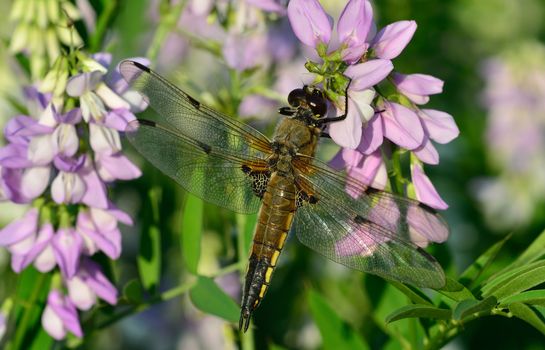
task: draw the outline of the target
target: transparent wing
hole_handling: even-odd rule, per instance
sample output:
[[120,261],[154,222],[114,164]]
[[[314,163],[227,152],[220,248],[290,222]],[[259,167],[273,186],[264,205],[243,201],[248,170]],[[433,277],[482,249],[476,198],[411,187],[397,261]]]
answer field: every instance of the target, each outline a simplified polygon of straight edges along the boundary
[[158,114],[148,119],[143,119],[130,123],[127,132],[128,139],[140,153],[154,165],[181,185],[188,191],[207,201],[234,211],[244,213],[256,212],[260,204],[259,190],[268,182],[268,166],[265,160],[270,154],[270,144],[267,138],[254,129],[202,105],[149,69],[135,62],[125,60],[120,67],[122,75],[136,90],[140,92]]
[[137,62],[127,60],[120,63],[120,71],[125,80],[130,84],[132,89],[139,91],[159,116],[157,122],[166,126],[170,125],[179,133],[219,149],[227,149],[245,156],[265,158],[271,151],[269,139],[258,131],[251,127],[230,117],[201,104],[192,97],[181,90],[153,71]]
[[326,165],[316,160],[311,161],[305,157],[297,157],[294,161],[297,185],[307,199],[303,201],[295,216],[294,229],[299,240],[304,244],[332,260],[352,268],[420,287],[441,288],[445,283],[445,276],[440,266],[435,259],[420,247],[431,241],[443,241],[448,235],[448,228],[445,222],[434,212],[416,201],[400,197],[390,193],[369,188],[357,180],[332,170]]

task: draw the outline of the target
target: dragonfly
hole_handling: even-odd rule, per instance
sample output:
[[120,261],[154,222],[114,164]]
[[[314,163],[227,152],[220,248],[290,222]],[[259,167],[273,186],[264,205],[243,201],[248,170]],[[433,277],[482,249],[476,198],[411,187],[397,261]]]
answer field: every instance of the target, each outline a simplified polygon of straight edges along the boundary
[[149,119],[138,118],[127,126],[127,136],[132,145],[150,162],[189,192],[210,203],[243,214],[258,213],[243,289],[239,330],[247,331],[252,315],[265,296],[289,233],[293,232],[303,244],[330,259],[347,267],[419,287],[439,289],[445,285],[445,275],[437,261],[421,247],[427,242],[424,237],[438,236],[447,237],[449,229],[444,220],[432,209],[417,201],[373,188],[343,172],[335,170],[314,157],[318,143],[327,125],[344,119],[346,114],[336,117],[327,117],[327,99],[322,89],[312,86],[295,89],[288,95],[288,106],[280,108],[279,113],[284,116],[278,124],[272,140],[250,126],[204,105],[149,68],[135,61],[125,60],[120,65],[120,72],[133,89],[139,92],[155,112]]

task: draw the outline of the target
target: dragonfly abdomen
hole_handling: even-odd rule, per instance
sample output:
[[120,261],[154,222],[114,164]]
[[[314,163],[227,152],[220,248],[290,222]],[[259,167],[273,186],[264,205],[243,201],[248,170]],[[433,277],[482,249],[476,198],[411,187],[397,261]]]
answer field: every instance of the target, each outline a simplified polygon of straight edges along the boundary
[[241,309],[240,328],[246,330],[248,327],[251,314],[258,306],[265,295],[269,285],[280,254],[282,250],[292,223],[296,207],[296,188],[292,179],[273,173],[270,179],[264,196],[255,231],[247,271]]

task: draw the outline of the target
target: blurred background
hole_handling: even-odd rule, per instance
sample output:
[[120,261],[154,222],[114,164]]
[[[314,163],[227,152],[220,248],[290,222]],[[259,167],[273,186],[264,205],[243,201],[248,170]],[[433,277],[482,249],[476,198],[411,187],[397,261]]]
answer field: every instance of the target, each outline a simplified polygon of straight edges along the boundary
[[[428,106],[453,114],[461,135],[448,145],[438,145],[440,165],[426,167],[426,171],[450,208],[443,213],[452,231],[447,243],[431,249],[449,275],[455,276],[491,245],[509,234],[514,234],[500,255],[499,264],[512,260],[545,228],[545,2],[538,0],[384,0],[373,2],[378,29],[396,20],[413,19],[419,24],[414,39],[394,63],[398,72],[431,74],[445,81],[444,93],[432,98]],[[385,315],[406,302],[403,296],[380,279],[353,271],[325,260],[292,238],[285,248],[266,298],[254,315],[256,348],[316,349],[322,342],[313,311],[318,301],[309,294],[319,293],[324,301],[363,335],[371,348],[399,348],[399,344],[390,340],[392,334],[410,326],[409,321],[384,325]],[[291,34],[286,17],[275,20],[269,42],[256,43],[255,57],[267,70],[251,77],[269,89],[256,89],[253,97],[240,98],[235,96],[226,61],[210,53],[219,50],[225,34],[211,21],[196,21],[203,2],[193,1],[192,9],[181,14],[174,31],[168,32],[153,64],[158,71],[205,103],[232,115],[237,115],[269,136],[279,118],[275,111],[289,91],[305,79],[304,58],[309,56]],[[231,325],[216,317],[204,314],[193,306],[186,294],[122,320],[89,338],[86,347],[92,349],[228,349],[237,347]],[[135,227],[123,227],[123,254],[114,268],[118,287],[139,276],[135,261],[139,253],[141,217],[149,209],[148,196],[150,189],[158,191],[160,198],[161,291],[176,285],[188,274],[180,248],[186,193],[168,178],[151,167],[127,145],[132,158],[143,170],[142,179],[117,184],[112,193],[119,206],[137,218]],[[146,55],[169,6],[168,2],[133,0],[120,2],[107,33],[104,48],[114,54],[114,63],[124,58]],[[506,348],[543,349],[543,336],[518,319],[484,318],[467,325],[465,332],[448,345],[448,349]],[[235,262],[237,226],[241,220],[235,214],[204,203],[201,255],[198,271],[211,276],[221,268]],[[21,100],[21,87],[28,83],[7,49],[14,24],[4,20],[0,24],[0,125],[17,113],[10,101]],[[10,270],[8,253],[0,251],[0,301],[15,289],[15,275]],[[237,272],[221,276],[216,282],[238,302],[240,298],[240,278]],[[0,227],[20,216],[24,209],[9,203],[0,203]],[[344,6],[344,1],[322,0],[324,7],[336,19]],[[327,161],[335,151],[332,145],[325,145],[319,156]],[[1,1],[0,12],[9,13],[11,1]],[[90,2],[99,9],[102,1]]]

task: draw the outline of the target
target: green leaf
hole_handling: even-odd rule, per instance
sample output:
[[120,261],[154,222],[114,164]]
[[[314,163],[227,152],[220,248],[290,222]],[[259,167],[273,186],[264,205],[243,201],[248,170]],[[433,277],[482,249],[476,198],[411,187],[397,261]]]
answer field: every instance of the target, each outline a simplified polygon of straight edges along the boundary
[[475,297],[466,287],[455,280],[448,277],[446,277],[446,284],[444,288],[437,291],[447,297],[453,300],[458,301],[469,299],[475,299]]
[[523,266],[521,266],[511,270],[506,270],[491,277],[481,289],[483,294],[490,294],[494,290],[498,288],[508,281],[516,276],[536,268],[540,267],[545,266],[545,261],[536,261]]
[[140,243],[139,254],[137,258],[137,262],[140,279],[144,288],[152,293],[156,291],[160,279],[161,269],[161,237],[158,225],[159,219],[159,205],[161,194],[160,188],[154,187],[149,192],[149,203],[151,207],[146,210],[147,215],[144,219],[144,223],[140,238]]
[[539,290],[535,290],[527,291],[514,295],[507,297],[502,300],[501,305],[508,305],[515,302],[520,302],[531,305],[536,305],[545,306],[545,290],[541,289]]
[[238,322],[240,309],[238,305],[220,288],[216,284],[213,279],[207,277],[199,276],[197,283],[190,291],[190,298],[195,307],[206,313],[208,313],[222,318],[230,322]]
[[247,215],[246,218],[245,228],[244,232],[245,236],[245,244],[248,252],[250,250],[250,246],[251,246],[258,216],[256,212],[256,214]]
[[272,343],[270,343],[268,349],[269,350],[288,350],[288,349],[279,345]]
[[321,295],[310,289],[308,296],[310,311],[315,322],[320,331],[323,342],[323,349],[366,349],[370,348],[353,328],[340,318]]
[[33,338],[31,346],[27,349],[32,350],[38,350],[49,349],[52,347],[54,340],[41,326],[38,329],[37,333]]
[[423,293],[419,290],[410,286],[408,286],[402,283],[391,280],[387,281],[405,295],[415,304],[422,304],[433,305],[432,301]]
[[453,314],[453,319],[458,320],[462,320],[467,317],[476,313],[484,312],[492,310],[497,304],[497,300],[493,295],[482,300],[468,299],[459,302],[454,309]]
[[471,286],[483,273],[490,265],[492,263],[503,246],[512,235],[508,235],[498,242],[493,245],[488,249],[473,263],[460,275],[459,281],[463,284]]
[[155,226],[150,226],[142,232],[140,244],[140,251],[137,260],[138,268],[141,282],[145,289],[154,293],[158,285],[160,277],[161,263],[161,251],[160,247],[161,239],[159,229]]
[[545,282],[545,267],[542,263],[530,269],[527,269],[517,274],[500,284],[495,285],[495,287],[487,291],[486,294],[496,296],[500,301],[507,297],[517,294],[522,291],[529,289],[544,282]]
[[183,215],[181,241],[183,258],[188,271],[194,274],[198,274],[198,266],[200,257],[201,245],[201,240],[203,225],[203,212],[204,204],[202,200],[192,195],[188,194]]
[[512,314],[516,317],[528,323],[545,335],[545,324],[540,317],[536,314],[532,308],[522,303],[515,302],[509,305],[509,309]]
[[518,267],[535,261],[541,257],[545,255],[545,229],[530,245],[509,267],[510,269]]
[[433,306],[422,304],[413,304],[409,305],[400,308],[389,315],[388,315],[385,321],[388,323],[407,318],[421,318],[444,319],[450,319],[452,314],[451,310],[438,308]]
[[[13,341],[10,345],[9,349],[27,349],[33,347],[34,342],[39,335],[41,327],[39,324],[44,306],[50,289],[51,279],[51,274],[43,274],[39,272],[31,266],[23,271],[19,278],[19,282],[16,293],[14,313],[15,322],[16,326]],[[43,339],[42,335],[39,339]],[[42,342],[47,340],[39,340]]]
[[133,279],[126,283],[123,289],[123,294],[126,299],[130,302],[136,304],[141,303],[143,299],[143,294],[142,287],[140,283],[137,279]]

